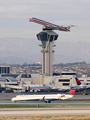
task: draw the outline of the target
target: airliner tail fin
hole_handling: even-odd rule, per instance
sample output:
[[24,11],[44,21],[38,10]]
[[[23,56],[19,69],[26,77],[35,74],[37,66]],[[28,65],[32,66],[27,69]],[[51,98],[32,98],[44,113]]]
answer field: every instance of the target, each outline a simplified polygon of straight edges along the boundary
[[70,25],[66,28],[70,29],[71,27],[75,27],[75,25]]
[[74,95],[75,94],[75,90],[70,90],[69,93],[70,95]]
[[76,80],[77,85],[81,85],[81,83],[79,79],[77,78],[75,78]]
[[22,74],[20,74],[15,78],[19,81],[20,81]]

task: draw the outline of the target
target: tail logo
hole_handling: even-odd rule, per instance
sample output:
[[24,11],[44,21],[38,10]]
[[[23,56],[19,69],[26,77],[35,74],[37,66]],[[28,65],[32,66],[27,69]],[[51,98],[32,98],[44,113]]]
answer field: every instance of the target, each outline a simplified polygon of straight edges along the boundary
[[75,94],[75,90],[70,90],[69,93],[70,95],[74,95]]
[[78,86],[79,85],[82,83],[76,78],[75,78]]
[[53,81],[48,84],[50,85],[54,84],[54,81]]

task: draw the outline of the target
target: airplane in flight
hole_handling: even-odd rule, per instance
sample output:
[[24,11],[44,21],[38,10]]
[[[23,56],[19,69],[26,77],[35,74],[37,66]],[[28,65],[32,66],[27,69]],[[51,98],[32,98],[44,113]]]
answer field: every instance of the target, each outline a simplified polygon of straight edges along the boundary
[[12,98],[12,100],[11,98],[12,102],[21,101],[44,101],[46,103],[51,103],[51,101],[60,100],[60,99],[63,100],[71,98],[74,96],[75,90],[71,90],[70,89],[69,94],[47,94],[33,95],[17,95],[17,96]]
[[74,27],[74,25],[66,26],[68,27],[61,26],[48,22],[45,21],[37,18],[31,17],[33,18],[29,18],[30,23],[31,22],[34,22],[39,24],[44,25],[43,31],[44,30],[55,30],[66,31],[66,32],[70,31],[70,28],[73,27]]

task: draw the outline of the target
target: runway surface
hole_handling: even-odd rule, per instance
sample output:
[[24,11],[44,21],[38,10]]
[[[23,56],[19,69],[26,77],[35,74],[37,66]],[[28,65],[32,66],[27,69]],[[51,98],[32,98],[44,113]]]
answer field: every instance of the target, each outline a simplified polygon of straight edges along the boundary
[[11,101],[0,101],[0,105],[38,105],[36,104],[43,105],[81,105],[79,106],[84,105],[88,106],[89,105],[90,107],[90,102],[88,101],[71,101],[73,102],[69,101],[53,101],[50,103],[46,103],[43,101],[17,101],[16,103]]
[[68,115],[90,115],[90,108],[6,108],[4,109],[0,109],[0,116],[4,117],[9,116],[53,116]]
[[[53,116],[68,115],[90,115],[90,101],[89,103],[90,99],[90,95],[74,95],[74,97],[70,99],[66,100],[63,101],[63,100],[56,101],[51,103],[45,103],[42,101],[25,101],[21,102],[21,101],[15,103],[11,101],[11,98],[16,96],[17,95],[22,93],[0,93],[0,103],[1,107],[3,105],[36,105],[37,107],[37,104],[42,105],[63,105],[61,106],[65,105],[67,106],[68,104],[69,108],[65,107],[67,108],[54,108],[56,107],[52,108],[39,108],[41,107],[33,108],[1,108],[0,111],[0,116],[4,117],[7,116]],[[76,107],[74,108],[73,109],[73,105],[76,106],[78,106]],[[83,104],[83,107],[78,107],[79,106],[81,105],[82,106]],[[70,107],[71,105],[72,107],[71,109]],[[23,92],[22,94],[24,94]],[[80,101],[81,100],[83,101]]]

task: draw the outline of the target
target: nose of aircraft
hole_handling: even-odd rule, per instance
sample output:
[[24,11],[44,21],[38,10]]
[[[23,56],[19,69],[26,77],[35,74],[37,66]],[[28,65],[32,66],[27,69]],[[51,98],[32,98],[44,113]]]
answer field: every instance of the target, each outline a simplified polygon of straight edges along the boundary
[[14,96],[11,100],[11,101],[15,101],[15,97]]

